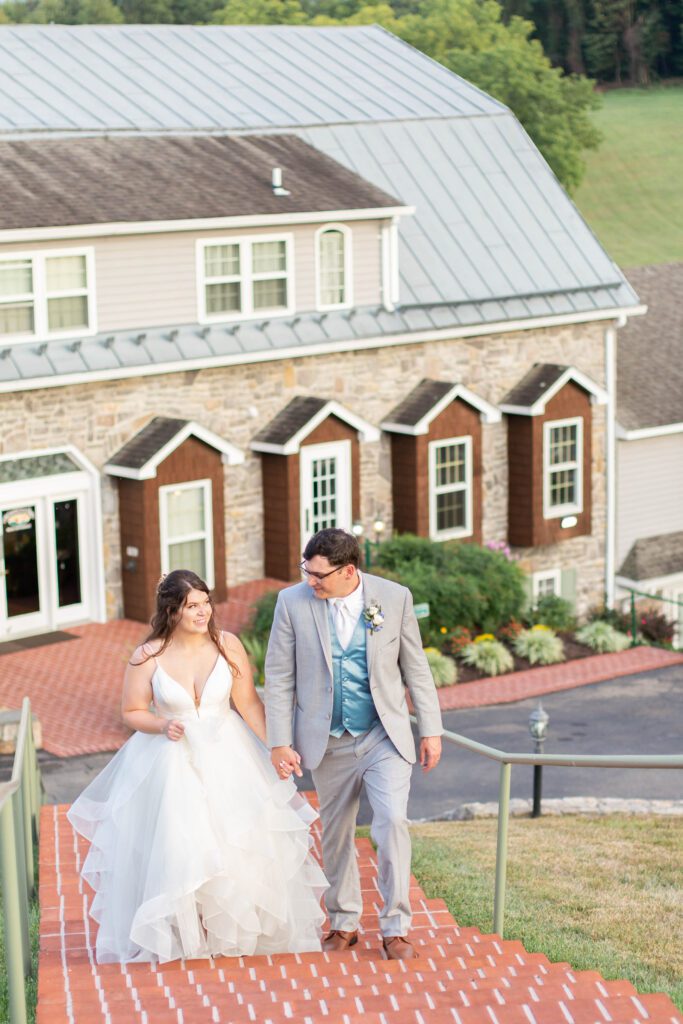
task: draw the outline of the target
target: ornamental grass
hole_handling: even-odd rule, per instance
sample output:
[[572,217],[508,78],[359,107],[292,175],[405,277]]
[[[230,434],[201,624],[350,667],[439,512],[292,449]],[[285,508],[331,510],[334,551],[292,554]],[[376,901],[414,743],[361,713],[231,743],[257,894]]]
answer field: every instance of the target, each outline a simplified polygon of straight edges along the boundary
[[575,634],[576,640],[580,643],[584,644],[599,653],[612,653],[624,650],[630,643],[630,638],[606,621],[595,620],[580,628]]
[[491,634],[481,634],[462,650],[461,656],[464,663],[483,672],[488,676],[495,676],[512,670],[514,664],[512,655],[508,649]]
[[453,659],[443,654],[437,649],[433,647],[425,648],[425,653],[434,681],[436,688],[452,685],[457,682],[457,667]]
[[531,628],[520,632],[515,639],[513,643],[515,653],[520,657],[529,661],[531,665],[547,665],[557,663],[565,660],[564,648],[562,641],[551,628],[543,624],[537,624]]

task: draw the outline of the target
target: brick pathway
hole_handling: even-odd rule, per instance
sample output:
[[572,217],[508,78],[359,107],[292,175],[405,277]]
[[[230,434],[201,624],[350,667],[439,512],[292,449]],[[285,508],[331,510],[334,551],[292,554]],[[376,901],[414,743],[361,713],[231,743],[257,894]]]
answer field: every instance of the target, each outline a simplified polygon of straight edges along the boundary
[[634,647],[618,653],[595,655],[561,664],[551,665],[470,682],[462,685],[441,688],[438,692],[441,709],[448,710],[514,702],[556,691],[564,690],[642,672],[655,670],[683,663],[683,652],[646,647]]
[[74,834],[65,816],[66,806],[43,807],[40,858],[41,947],[38,986],[37,1024],[263,1024],[551,1024],[683,1024],[683,1016],[664,994],[640,995],[627,981],[606,981],[595,971],[573,971],[566,963],[552,964],[543,954],[527,952],[521,944],[457,926],[442,900],[427,900],[413,878],[411,896],[415,916],[412,936],[421,959],[405,964],[383,960],[377,925],[376,861],[369,839],[356,842],[365,901],[359,945],[344,954],[315,954],[173,962],[158,968],[148,965],[96,965],[93,954],[95,927],[87,912],[91,894],[77,874],[88,844]]

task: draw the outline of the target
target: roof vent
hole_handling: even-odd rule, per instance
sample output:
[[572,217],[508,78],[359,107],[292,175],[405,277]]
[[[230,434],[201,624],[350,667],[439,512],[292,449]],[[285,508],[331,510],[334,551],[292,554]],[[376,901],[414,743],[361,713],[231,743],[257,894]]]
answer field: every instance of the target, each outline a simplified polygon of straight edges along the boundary
[[272,171],[272,178],[271,178],[273,193],[277,196],[287,196],[292,194],[282,186],[282,169],[276,166]]

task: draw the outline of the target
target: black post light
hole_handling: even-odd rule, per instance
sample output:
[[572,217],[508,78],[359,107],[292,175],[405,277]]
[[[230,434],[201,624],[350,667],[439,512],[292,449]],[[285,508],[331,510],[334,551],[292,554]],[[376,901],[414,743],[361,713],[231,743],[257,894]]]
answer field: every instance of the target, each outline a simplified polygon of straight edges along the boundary
[[[539,700],[538,707],[531,712],[528,723],[530,733],[534,741],[534,753],[542,754],[543,746],[547,733],[549,717]],[[533,784],[533,797],[532,818],[541,817],[542,775],[542,765],[534,765]]]

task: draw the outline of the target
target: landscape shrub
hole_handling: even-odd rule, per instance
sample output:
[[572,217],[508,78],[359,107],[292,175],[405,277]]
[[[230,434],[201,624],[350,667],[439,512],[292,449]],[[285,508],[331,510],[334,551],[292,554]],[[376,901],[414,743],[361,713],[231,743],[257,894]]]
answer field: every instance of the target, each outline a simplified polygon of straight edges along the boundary
[[589,623],[596,621],[606,622],[616,630],[623,633],[630,633],[631,627],[631,617],[630,610],[624,611],[617,608],[609,608],[604,605],[593,606],[589,611],[587,618]]
[[572,631],[575,627],[576,621],[572,605],[569,601],[557,595],[548,594],[539,598],[535,606],[528,615],[529,625],[540,624],[545,625],[556,631]]
[[420,620],[423,637],[428,635],[436,647],[445,645],[441,627],[449,631],[457,625],[490,633],[512,618],[520,617],[525,600],[525,576],[516,563],[509,561],[503,551],[489,549],[476,544],[453,541],[440,543],[408,534],[403,534],[392,538],[377,549],[376,564],[378,573],[397,580],[409,588],[416,603],[428,602],[430,606],[430,620]]
[[265,660],[268,643],[268,639],[252,634],[242,634],[241,639],[247,653],[253,671],[254,681],[255,685],[264,685],[265,681]]
[[425,653],[436,687],[452,685],[457,682],[457,667],[452,658],[444,655],[434,647],[425,648]]
[[675,623],[662,613],[651,609],[646,610],[638,610],[637,616],[638,632],[645,640],[655,644],[672,645],[675,631]]
[[514,664],[512,655],[509,650],[489,633],[479,635],[463,649],[461,656],[464,663],[483,672],[488,676],[495,676],[512,670]]
[[276,601],[279,591],[271,591],[262,595],[254,604],[254,612],[250,624],[241,634],[242,642],[248,636],[267,643],[272,626]]
[[465,646],[472,642],[472,635],[471,630],[464,626],[455,626],[452,630],[446,630],[442,648],[443,653],[453,657],[459,656]]
[[562,641],[549,626],[542,624],[537,624],[529,629],[519,632],[513,643],[514,650],[517,655],[528,660],[532,665],[536,664],[547,665],[556,663],[566,660]]
[[511,645],[522,630],[523,631],[525,627],[521,622],[515,619],[513,619],[497,630],[496,634],[496,638]]
[[575,634],[575,639],[580,643],[584,644],[599,653],[611,653],[623,650],[630,645],[630,638],[616,629],[607,621],[596,619],[580,628]]

